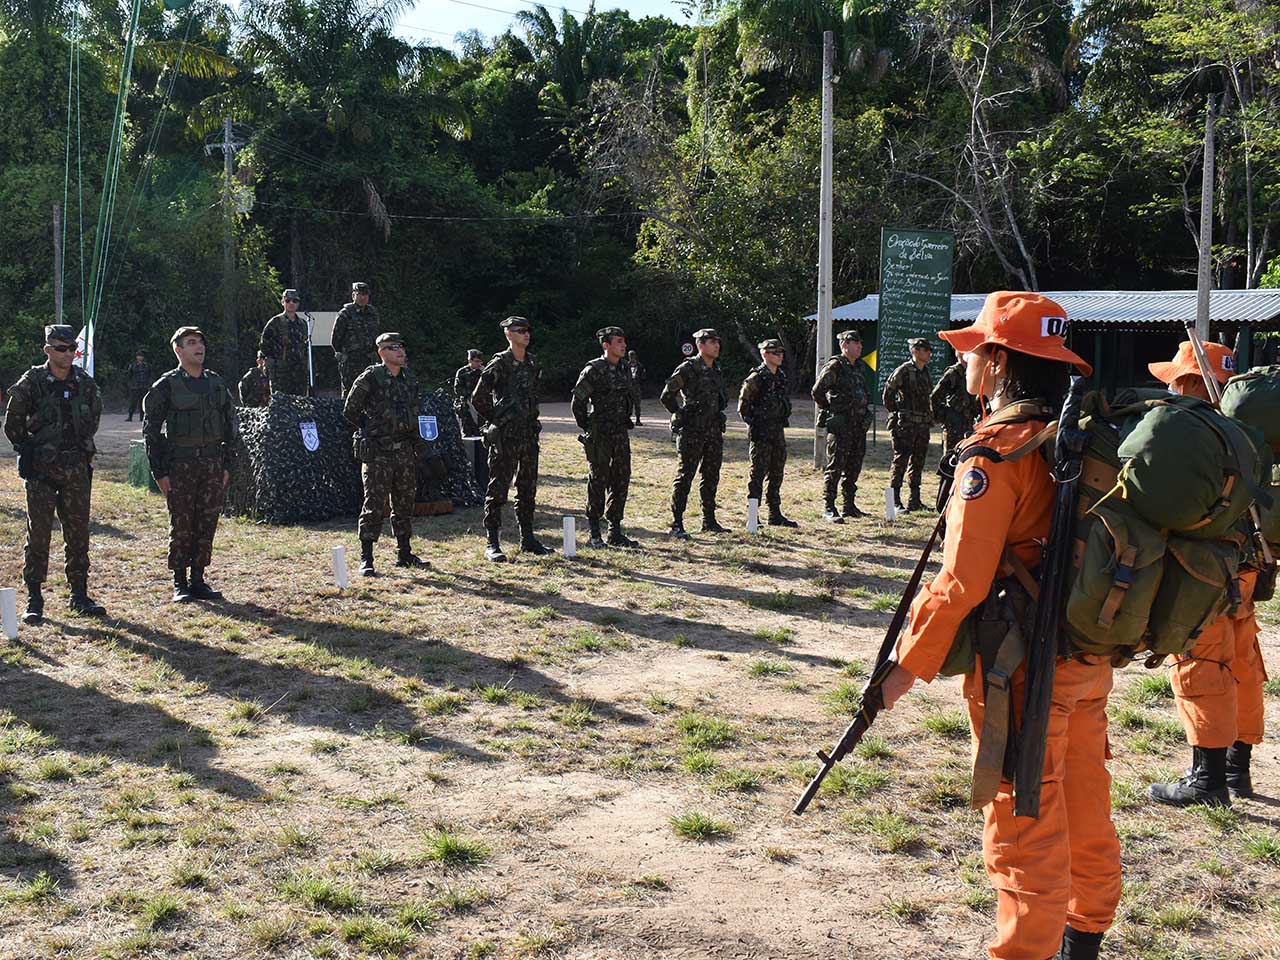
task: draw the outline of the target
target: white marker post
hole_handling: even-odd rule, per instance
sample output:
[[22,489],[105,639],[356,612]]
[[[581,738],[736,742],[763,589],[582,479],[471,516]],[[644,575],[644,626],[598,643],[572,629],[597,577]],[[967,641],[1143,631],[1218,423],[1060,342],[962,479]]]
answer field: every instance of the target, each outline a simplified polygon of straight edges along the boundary
[[348,585],[348,572],[345,557],[345,546],[334,546],[331,552],[332,566],[335,584],[340,589],[345,589]]
[[753,535],[757,533],[759,528],[759,500],[754,498],[749,498],[747,502],[747,518],[746,529],[748,533]]
[[10,640],[16,640],[18,636],[18,624],[16,594],[16,588],[2,588],[0,592],[0,619],[5,637]]
[[563,555],[567,558],[571,558],[576,557],[577,553],[576,548],[576,535],[575,518],[570,515],[563,518]]
[[896,520],[897,512],[893,488],[886,488],[885,493],[885,517],[886,521],[892,522]]

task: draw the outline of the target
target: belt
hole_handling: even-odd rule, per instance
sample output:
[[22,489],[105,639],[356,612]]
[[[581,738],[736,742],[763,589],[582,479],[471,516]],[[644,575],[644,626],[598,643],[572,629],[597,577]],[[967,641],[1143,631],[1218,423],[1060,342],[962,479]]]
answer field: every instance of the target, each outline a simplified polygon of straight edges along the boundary
[[195,459],[207,457],[211,458],[223,456],[225,446],[221,443],[212,444],[191,446],[175,444],[171,447],[170,453],[173,459]]

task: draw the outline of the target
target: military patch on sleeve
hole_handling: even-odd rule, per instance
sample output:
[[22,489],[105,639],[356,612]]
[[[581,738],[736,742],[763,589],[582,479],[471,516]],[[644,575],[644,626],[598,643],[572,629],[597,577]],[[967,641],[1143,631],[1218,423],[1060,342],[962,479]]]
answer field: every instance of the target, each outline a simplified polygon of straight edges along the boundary
[[962,477],[959,485],[960,495],[963,500],[974,500],[984,495],[989,487],[989,478],[985,471],[977,466],[969,468]]

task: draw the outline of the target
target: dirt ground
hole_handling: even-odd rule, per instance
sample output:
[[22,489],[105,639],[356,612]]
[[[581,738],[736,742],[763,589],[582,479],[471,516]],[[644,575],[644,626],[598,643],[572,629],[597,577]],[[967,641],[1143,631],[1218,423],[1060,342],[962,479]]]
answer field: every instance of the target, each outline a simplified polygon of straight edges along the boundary
[[[840,733],[932,520],[926,515],[828,525],[821,520],[820,476],[811,468],[811,412],[798,406],[783,504],[801,528],[745,533],[746,432],[732,424],[720,492],[721,520],[735,532],[678,542],[664,536],[674,449],[658,417],[636,433],[628,525],[641,550],[580,550],[577,559],[517,557],[506,567],[485,564],[478,508],[414,523],[428,572],[393,569],[393,543],[379,542],[380,577],[333,587],[329,547],[357,548],[353,520],[280,528],[224,520],[209,575],[225,602],[175,607],[164,567],[166,516],[160,499],[124,484],[124,451],[140,425],[105,416],[95,490],[92,591],[112,614],[105,625],[67,615],[61,572],[48,585],[50,621],[0,648],[0,958],[68,957],[285,958],[391,955],[438,958],[978,958],[992,929],[993,900],[980,864],[980,816],[967,808],[969,740],[957,681],[937,681],[882,718],[802,819],[789,812],[816,760]],[[1127,876],[1123,903],[1104,955],[1115,958],[1280,958],[1280,765],[1273,740],[1254,752],[1259,797],[1226,811],[1159,809],[1144,798],[1146,784],[1175,775],[1188,761],[1163,670],[1122,670],[1112,698],[1113,795]],[[538,526],[549,543],[571,512],[584,528],[585,466],[565,405],[546,407]],[[0,464],[0,586],[19,586],[24,517],[21,485],[8,462]],[[865,510],[882,506],[889,454],[882,427],[858,497]],[[1264,653],[1276,664],[1280,608],[1262,608]],[[1266,707],[1274,728],[1280,685],[1270,682]]]

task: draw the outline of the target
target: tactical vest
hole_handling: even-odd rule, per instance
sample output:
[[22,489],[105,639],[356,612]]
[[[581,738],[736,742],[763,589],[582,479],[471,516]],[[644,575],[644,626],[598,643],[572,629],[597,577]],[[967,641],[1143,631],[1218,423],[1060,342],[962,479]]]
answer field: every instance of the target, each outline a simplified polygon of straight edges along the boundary
[[780,369],[777,374],[771,374],[766,366],[762,365],[754,370],[749,376],[760,384],[760,390],[747,410],[743,411],[750,420],[753,430],[767,432],[777,432],[783,428],[790,416],[791,408],[785,372]]
[[166,439],[176,447],[200,447],[222,443],[226,439],[224,434],[229,398],[221,377],[212,371],[205,371],[204,378],[210,388],[202,394],[193,391],[188,382],[191,378],[179,369],[166,375],[170,386],[170,412],[166,422]]
[[370,439],[402,440],[417,433],[417,382],[408,368],[402,368],[398,376],[393,377],[385,365],[379,364],[369,368],[375,388],[371,393],[364,414],[364,433]]
[[[74,365],[66,381],[60,381],[50,376],[45,366],[36,366],[29,371],[28,376],[37,395],[32,407],[31,419],[37,420],[38,428],[30,433],[37,460],[52,461],[61,451],[78,450],[90,456],[96,451],[92,430],[93,417],[91,397],[93,388],[91,380]],[[70,385],[75,392],[64,405],[58,394]],[[69,431],[74,439],[70,445],[63,441]]]
[[831,360],[834,382],[827,389],[827,408],[819,414],[819,426],[825,426],[832,414],[842,414],[860,422],[866,417],[869,409],[869,399],[866,381],[859,367],[859,362],[852,362],[841,356]]
[[894,371],[890,378],[890,384],[897,384],[897,387],[887,387],[885,393],[885,405],[896,417],[897,423],[930,424],[932,416],[930,395],[932,388],[928,367],[917,369],[912,361],[907,361]]
[[727,401],[724,392],[723,375],[718,364],[708,367],[700,358],[696,357],[682,364],[685,374],[685,383],[681,391],[685,399],[685,419],[681,428],[688,434],[716,433],[723,428],[723,411]]
[[615,429],[629,427],[632,407],[632,387],[629,374],[622,363],[610,364],[602,358],[596,358],[588,363],[596,372],[595,384],[590,397],[592,425],[597,429],[604,427]]

